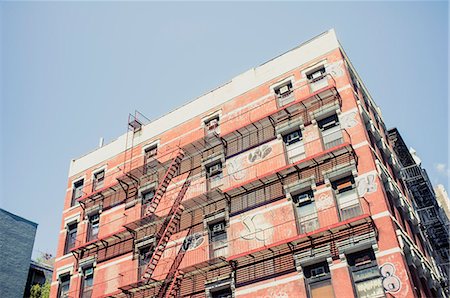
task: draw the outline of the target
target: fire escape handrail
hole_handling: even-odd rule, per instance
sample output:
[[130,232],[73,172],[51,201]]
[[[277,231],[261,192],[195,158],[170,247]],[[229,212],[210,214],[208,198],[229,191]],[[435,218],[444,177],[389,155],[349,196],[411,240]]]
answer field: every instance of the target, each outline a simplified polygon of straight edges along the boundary
[[166,246],[171,234],[169,230],[176,219],[180,219],[183,209],[181,202],[185,195],[189,187],[191,182],[189,178],[191,173],[190,171],[185,181],[173,204],[169,214],[173,214],[171,217],[167,217],[160,229],[156,234],[158,241],[152,254],[151,258],[143,275],[142,276],[143,281],[149,281],[155,268],[159,261]]

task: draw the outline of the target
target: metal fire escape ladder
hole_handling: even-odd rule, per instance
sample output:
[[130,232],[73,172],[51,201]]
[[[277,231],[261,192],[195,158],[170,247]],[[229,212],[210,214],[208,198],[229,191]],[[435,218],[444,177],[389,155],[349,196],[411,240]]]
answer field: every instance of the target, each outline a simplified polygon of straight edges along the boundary
[[142,276],[142,281],[149,281],[159,261],[170,238],[176,230],[176,229],[181,218],[181,215],[184,209],[181,205],[181,202],[185,195],[189,187],[191,182],[189,179],[191,171],[189,173],[184,183],[173,204],[168,216],[164,221],[160,229],[156,234],[157,244],[152,254],[152,256]]
[[173,177],[177,171],[184,156],[184,152],[181,150],[179,150],[176,156],[172,161],[169,167],[159,185],[155,193],[155,195],[150,204],[147,208],[145,212],[144,217],[148,216],[153,215],[157,208],[161,199],[165,192]]
[[158,298],[169,297],[176,297],[178,291],[181,284],[181,281],[185,273],[178,269],[183,259],[183,258],[189,247],[189,236],[191,235],[192,227],[191,227],[175,259],[172,264],[168,274],[165,279],[165,281],[162,285],[159,291],[157,296]]

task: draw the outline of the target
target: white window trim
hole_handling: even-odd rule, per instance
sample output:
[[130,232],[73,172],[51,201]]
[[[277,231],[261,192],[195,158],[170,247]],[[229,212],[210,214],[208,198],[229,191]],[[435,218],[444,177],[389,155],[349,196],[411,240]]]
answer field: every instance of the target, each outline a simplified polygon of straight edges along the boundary
[[328,63],[327,59],[326,59],[319,61],[301,70],[301,74],[304,79],[307,79],[307,75],[312,72],[323,67],[325,68],[325,72],[328,65]]
[[282,80],[275,83],[269,86],[271,95],[275,95],[276,94],[275,89],[277,89],[279,86],[289,82],[292,84],[292,88],[294,89],[295,81],[296,83],[294,75],[292,75],[288,77],[283,79]]
[[68,226],[75,223],[79,224],[81,219],[81,212],[79,212],[75,214],[68,217],[64,219],[64,224],[66,231],[68,230]]
[[218,111],[212,113],[205,117],[201,118],[201,128],[205,128],[207,123],[212,120],[216,118],[220,119],[219,120],[219,124],[220,126],[220,121],[222,117],[222,110],[218,110]]
[[160,146],[160,141],[159,139],[154,141],[153,141],[143,146],[142,147],[142,154],[145,155],[146,150],[150,148],[156,146],[159,150]]
[[60,280],[60,276],[62,276],[68,274],[69,274],[71,278],[73,275],[74,268],[74,264],[73,263],[71,264],[65,265],[58,268],[56,272],[57,279],[58,283]]

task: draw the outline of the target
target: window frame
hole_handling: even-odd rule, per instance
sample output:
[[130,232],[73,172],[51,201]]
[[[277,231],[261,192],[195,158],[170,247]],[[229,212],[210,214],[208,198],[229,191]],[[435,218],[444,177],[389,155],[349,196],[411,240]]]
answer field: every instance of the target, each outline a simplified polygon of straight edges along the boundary
[[[60,274],[58,280],[59,278],[57,297],[60,298],[67,298],[70,296],[68,295],[70,292],[70,285],[71,277],[70,273],[66,273],[64,274]],[[67,285],[67,292],[63,293],[62,294],[62,289],[64,285]],[[64,297],[63,295],[64,293]]]
[[[88,230],[86,242],[90,242],[98,239],[99,230],[100,226],[100,213],[93,213],[88,216]],[[96,227],[96,234],[93,234],[93,232]]]
[[[307,295],[308,298],[311,298],[312,296],[311,290],[311,286],[320,284],[321,283],[329,282],[330,285],[333,290],[333,295],[335,296],[331,273],[328,262],[325,260],[326,261],[319,262],[305,266],[304,265],[303,271],[304,275],[304,279]],[[323,267],[324,269],[324,273],[319,275],[315,275],[313,277],[311,273],[312,269],[315,269],[320,268]]]
[[[379,283],[381,291],[385,294],[384,289],[382,285],[382,277],[380,273],[375,254],[372,248],[359,251],[347,254],[346,257],[349,271],[352,283],[352,287],[355,295],[355,297],[359,297],[357,288],[357,284],[375,280],[377,279],[381,282]],[[373,269],[372,273],[376,274],[369,277],[363,278],[355,282],[355,275],[359,272],[364,271],[368,269]],[[365,253],[370,259],[365,261],[358,265],[352,263],[356,262],[356,256],[364,256]]]
[[[68,223],[66,229],[66,237],[64,250],[64,254],[66,254],[70,253],[70,250],[74,248],[76,245],[78,229],[78,222],[71,222],[73,223]],[[74,239],[73,240],[73,244],[69,244],[69,239]],[[71,234],[72,236],[73,230],[75,230],[73,238],[70,237]],[[71,228],[71,227],[75,227],[72,229]]]
[[[92,190],[93,192],[98,190],[104,187],[105,180],[106,174],[106,169],[103,168],[103,169],[98,170],[93,173],[92,184]],[[97,175],[101,175],[99,174],[103,174],[100,181]]]
[[[92,293],[94,289],[94,267],[95,266],[91,265],[84,268],[82,268],[83,275],[82,276],[80,292],[80,296],[83,298],[90,298],[92,297]],[[91,284],[87,286],[86,284],[87,284],[88,277]],[[90,291],[89,295],[85,295],[86,291]],[[89,274],[85,273],[90,270],[92,270]]]
[[[72,187],[72,192],[71,203],[71,207],[75,206],[78,202],[77,200],[83,196],[84,180],[84,178],[81,178],[74,181],[73,180]],[[81,186],[76,187],[78,183],[81,183]],[[77,196],[77,191],[79,191],[80,195]]]

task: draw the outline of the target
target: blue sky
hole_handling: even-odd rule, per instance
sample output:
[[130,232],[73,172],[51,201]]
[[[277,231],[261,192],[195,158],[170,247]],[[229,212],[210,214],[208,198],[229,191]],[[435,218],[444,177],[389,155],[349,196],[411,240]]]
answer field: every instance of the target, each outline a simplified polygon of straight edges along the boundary
[[226,82],[240,73],[264,62],[331,28],[335,28],[341,43],[382,111],[387,127],[398,127],[408,144],[417,150],[432,180],[448,186],[448,103],[447,99],[448,65],[448,8],[446,2],[391,2],[257,3],[177,3],[73,2],[65,3],[1,2],[1,11],[1,88],[0,207],[39,223],[35,251],[55,252],[67,182],[69,161],[95,148],[101,136],[108,142],[126,132],[127,114],[136,109],[153,119]]

